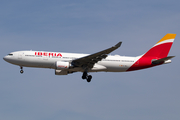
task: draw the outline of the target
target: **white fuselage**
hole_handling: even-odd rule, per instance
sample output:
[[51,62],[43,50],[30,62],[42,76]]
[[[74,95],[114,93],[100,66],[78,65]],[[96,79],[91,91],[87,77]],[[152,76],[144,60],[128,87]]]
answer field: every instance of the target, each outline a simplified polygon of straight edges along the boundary
[[23,67],[27,67],[48,68],[55,69],[55,75],[67,75],[71,73],[78,72],[83,72],[82,79],[86,79],[88,83],[89,82],[91,81],[92,77],[91,75],[88,75],[88,72],[97,72],[101,71],[110,72],[119,72],[132,71],[137,70],[144,69],[172,62],[169,60],[175,56],[168,56],[169,51],[172,45],[175,38],[176,34],[172,34],[168,33],[150,49],[144,54],[140,56],[134,57],[128,57],[116,55],[112,56],[113,55],[107,55],[121,46],[122,42],[118,42],[116,45],[109,48],[93,54],[83,54],[69,53],[57,52],[35,51],[21,51],[13,52],[4,57],[3,59],[8,62],[12,64],[18,65],[21,68],[20,73],[23,73]]
[[[58,61],[62,61],[71,63],[71,61],[88,55],[90,54],[80,54],[72,53],[54,52],[35,51],[16,51],[18,52],[13,52],[8,55],[4,57],[4,61],[5,60],[10,63],[23,67],[29,67],[46,68],[57,69],[56,66],[56,62]],[[113,55],[110,55],[103,59],[95,64],[94,64],[93,68],[89,69],[88,72],[96,72],[100,71],[113,72],[122,72],[127,71],[127,69],[131,67],[140,57],[128,57],[116,55],[112,56]],[[81,68],[69,68],[68,71],[78,71],[82,72],[85,70]]]

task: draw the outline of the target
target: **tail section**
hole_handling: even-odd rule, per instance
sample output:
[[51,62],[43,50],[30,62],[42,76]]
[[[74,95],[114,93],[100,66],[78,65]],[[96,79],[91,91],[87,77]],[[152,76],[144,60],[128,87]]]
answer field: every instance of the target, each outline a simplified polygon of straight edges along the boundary
[[154,57],[158,59],[161,58],[167,57],[168,54],[175,38],[176,34],[171,34],[169,33],[167,34],[159,41],[147,52],[142,56],[145,57]]
[[176,34],[171,34],[169,33],[167,34],[159,41],[148,51],[139,58],[127,71],[137,70],[151,67],[165,63],[167,59],[168,60],[172,58],[173,57],[167,57],[173,43],[176,36]]

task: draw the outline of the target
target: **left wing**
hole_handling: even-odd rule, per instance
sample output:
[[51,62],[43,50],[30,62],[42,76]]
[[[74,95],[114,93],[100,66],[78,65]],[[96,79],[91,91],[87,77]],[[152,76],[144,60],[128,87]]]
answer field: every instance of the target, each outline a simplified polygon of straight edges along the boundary
[[75,67],[81,67],[86,69],[87,68],[92,68],[94,65],[96,63],[107,57],[107,53],[108,54],[115,50],[121,46],[122,42],[117,43],[115,46],[114,46],[105,50],[92,54],[78,59],[73,60],[71,64]]

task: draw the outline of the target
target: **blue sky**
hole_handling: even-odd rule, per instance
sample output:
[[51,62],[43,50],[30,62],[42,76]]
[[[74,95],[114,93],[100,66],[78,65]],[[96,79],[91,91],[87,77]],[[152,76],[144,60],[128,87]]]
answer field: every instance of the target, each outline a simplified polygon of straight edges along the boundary
[[169,54],[177,56],[172,59],[172,63],[165,65],[138,71],[123,73],[92,73],[93,78],[91,83],[81,80],[82,73],[76,73],[66,76],[55,76],[53,69],[24,68],[24,75],[19,73],[19,66],[12,65],[6,62],[1,59],[0,66],[1,73],[0,78],[0,119],[7,120],[36,120],[55,120],[60,119],[67,120],[71,119],[78,120],[97,120],[101,119],[106,120],[150,120],[154,119],[163,120],[176,119],[180,118],[180,103],[179,86],[180,82],[179,69],[179,49],[180,42],[179,39],[180,10],[178,0],[159,0],[147,1],[139,0],[135,1],[103,0],[96,1],[94,0],[88,1],[78,0],[74,1],[70,0],[63,1],[51,0],[52,1],[33,0],[25,1],[21,0],[11,1],[0,1],[0,54],[1,58],[11,52],[19,50],[38,50],[83,53],[94,53],[112,46],[121,41],[123,42],[122,46],[111,54],[127,56],[134,56],[141,55],[149,49],[167,33],[177,33],[175,41]]

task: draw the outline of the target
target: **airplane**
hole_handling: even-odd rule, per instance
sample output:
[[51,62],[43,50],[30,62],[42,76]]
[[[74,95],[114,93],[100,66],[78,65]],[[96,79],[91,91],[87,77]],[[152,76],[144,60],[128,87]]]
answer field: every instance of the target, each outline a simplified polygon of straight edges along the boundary
[[23,73],[23,67],[50,68],[55,70],[55,75],[67,75],[71,73],[78,72],[82,72],[82,79],[86,79],[89,83],[93,77],[87,73],[94,72],[125,72],[143,69],[152,67],[164,64],[171,63],[171,58],[176,57],[174,56],[168,56],[168,54],[176,36],[176,34],[174,34],[168,33],[149,50],[144,54],[139,56],[134,57],[130,57],[117,55],[107,55],[110,53],[115,50],[121,46],[122,42],[117,43],[115,46],[109,48],[93,54],[83,54],[71,53],[57,52],[35,51],[29,50],[31,51],[19,51],[13,52],[2,58],[6,61],[12,64],[20,66],[20,73]]

